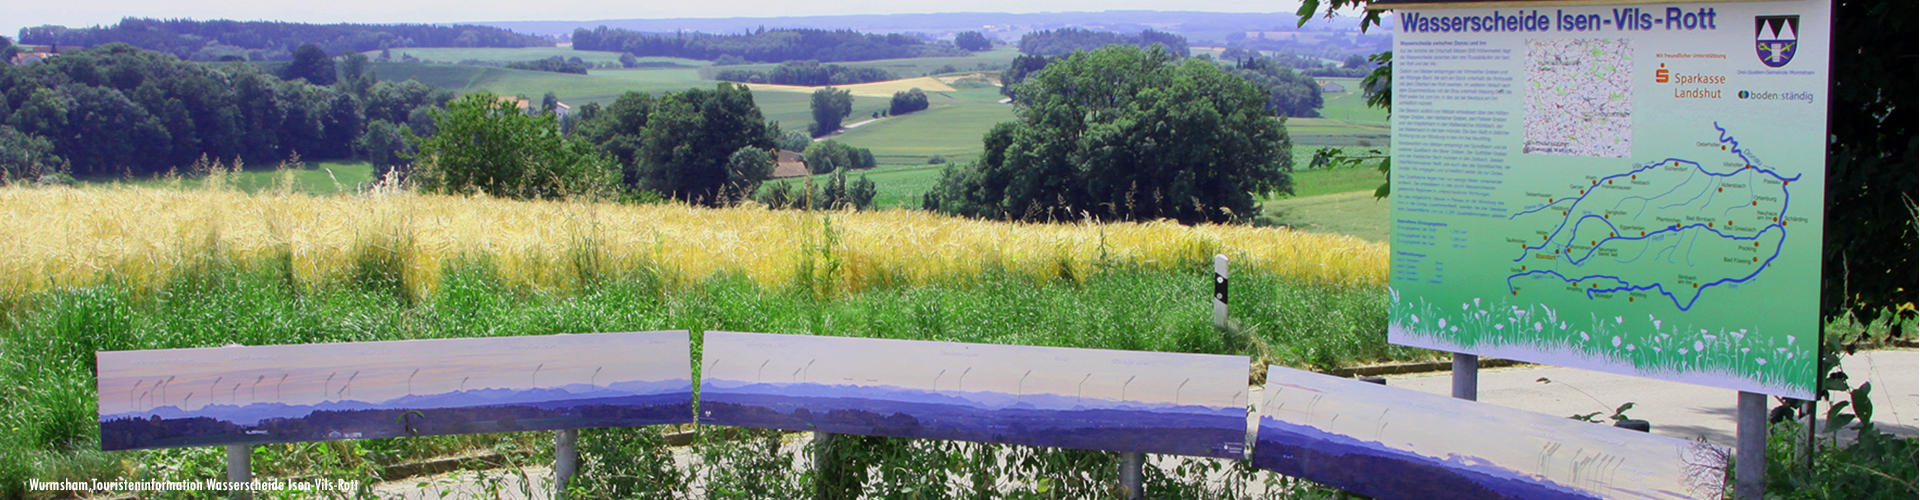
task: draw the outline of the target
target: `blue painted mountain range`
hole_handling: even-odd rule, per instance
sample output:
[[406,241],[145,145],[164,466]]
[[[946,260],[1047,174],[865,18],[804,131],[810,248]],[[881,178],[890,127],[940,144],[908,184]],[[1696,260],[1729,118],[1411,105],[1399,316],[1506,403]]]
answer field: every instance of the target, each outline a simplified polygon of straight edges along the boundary
[[1064,411],[1106,409],[1208,415],[1245,415],[1245,408],[1116,401],[1092,397],[1080,397],[1041,393],[1021,395],[986,391],[931,391],[890,386],[805,383],[752,383],[720,379],[703,380],[703,393],[720,394],[749,394],[807,398],[846,398],[926,404],[966,406],[987,410],[1016,409]]
[[683,392],[691,394],[692,384],[687,378],[661,381],[634,381],[610,383],[604,386],[573,384],[555,387],[522,390],[493,388],[472,389],[429,395],[410,395],[378,402],[370,402],[351,400],[327,401],[311,405],[288,405],[280,403],[254,403],[246,405],[214,404],[190,410],[184,410],[172,405],[156,407],[145,411],[100,415],[100,422],[128,418],[148,418],[155,415],[168,420],[197,417],[207,417],[248,426],[256,425],[263,420],[275,418],[301,418],[318,411],[463,408],[508,405],[532,405],[540,403],[579,400],[593,400]]

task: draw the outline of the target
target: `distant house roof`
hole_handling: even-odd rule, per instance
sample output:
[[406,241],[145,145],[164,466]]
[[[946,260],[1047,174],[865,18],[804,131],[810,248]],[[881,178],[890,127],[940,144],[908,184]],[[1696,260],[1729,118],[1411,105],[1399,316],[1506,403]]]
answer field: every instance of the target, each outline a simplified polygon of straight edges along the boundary
[[783,178],[805,176],[811,174],[806,165],[802,153],[788,150],[778,150],[776,167],[771,178]]
[[54,53],[43,51],[36,51],[32,52],[17,52],[9,62],[15,65],[23,66],[41,62],[54,56]]
[[1345,92],[1346,88],[1342,85],[1329,80],[1318,80],[1317,82],[1321,87],[1323,91],[1328,93],[1337,92]]
[[507,102],[515,104],[520,111],[524,113],[531,113],[533,109],[533,105],[529,99],[516,97],[517,96],[499,96],[498,99],[503,102]]

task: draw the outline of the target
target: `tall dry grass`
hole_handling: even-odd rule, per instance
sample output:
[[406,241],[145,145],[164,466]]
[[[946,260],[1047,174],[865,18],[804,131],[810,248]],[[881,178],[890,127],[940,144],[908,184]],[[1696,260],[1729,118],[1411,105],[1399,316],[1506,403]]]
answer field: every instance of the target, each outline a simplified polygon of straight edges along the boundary
[[191,190],[125,187],[32,188],[0,187],[0,231],[10,240],[0,258],[0,296],[18,296],[50,288],[117,280],[147,290],[205,258],[285,262],[295,278],[311,284],[381,275],[399,279],[398,291],[417,295],[435,289],[443,263],[456,259],[486,259],[507,281],[537,288],[568,288],[594,276],[645,268],[674,279],[696,279],[719,272],[740,273],[767,287],[804,283],[830,294],[951,280],[967,281],[985,271],[1006,271],[1041,279],[1080,279],[1107,265],[1204,270],[1214,253],[1228,254],[1237,273],[1254,270],[1316,283],[1382,285],[1387,277],[1387,246],[1348,237],[1242,226],[1181,226],[1173,223],[1019,224],[959,219],[912,211],[810,213],[756,208],[705,209],[686,206],[517,201],[405,194],[320,198],[287,192],[252,194],[222,189]]

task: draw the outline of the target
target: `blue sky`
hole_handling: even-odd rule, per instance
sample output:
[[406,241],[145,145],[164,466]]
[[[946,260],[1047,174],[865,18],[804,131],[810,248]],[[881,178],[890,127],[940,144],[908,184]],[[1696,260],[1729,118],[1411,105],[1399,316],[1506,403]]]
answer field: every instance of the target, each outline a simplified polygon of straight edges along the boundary
[[764,0],[713,0],[698,2],[609,2],[601,0],[544,0],[536,3],[517,0],[337,0],[322,2],[274,0],[79,0],[67,2],[13,1],[0,21],[0,33],[15,37],[21,27],[54,24],[72,27],[111,24],[124,17],[266,20],[321,23],[353,22],[370,23],[424,23],[710,17],[751,17],[952,12],[956,11],[1021,13],[1120,10],[1171,10],[1221,12],[1290,12],[1298,9],[1298,0],[1258,1],[1198,0],[977,0],[938,7],[943,4],[872,0],[846,0],[831,2],[780,2]]

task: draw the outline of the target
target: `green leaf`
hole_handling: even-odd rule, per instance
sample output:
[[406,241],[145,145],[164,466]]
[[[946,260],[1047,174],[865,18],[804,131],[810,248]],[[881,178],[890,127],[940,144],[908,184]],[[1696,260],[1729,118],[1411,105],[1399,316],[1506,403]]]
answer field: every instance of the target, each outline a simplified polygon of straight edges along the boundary
[[1864,422],[1870,421],[1874,411],[1872,403],[1869,396],[1871,388],[1871,382],[1866,382],[1860,387],[1850,392],[1855,414]]
[[1843,429],[1855,419],[1855,415],[1849,413],[1839,415],[1828,420],[1825,427],[1825,432],[1830,433]]
[[1296,13],[1299,19],[1298,23],[1295,27],[1303,26],[1307,22],[1312,19],[1319,7],[1319,0],[1304,0]]

